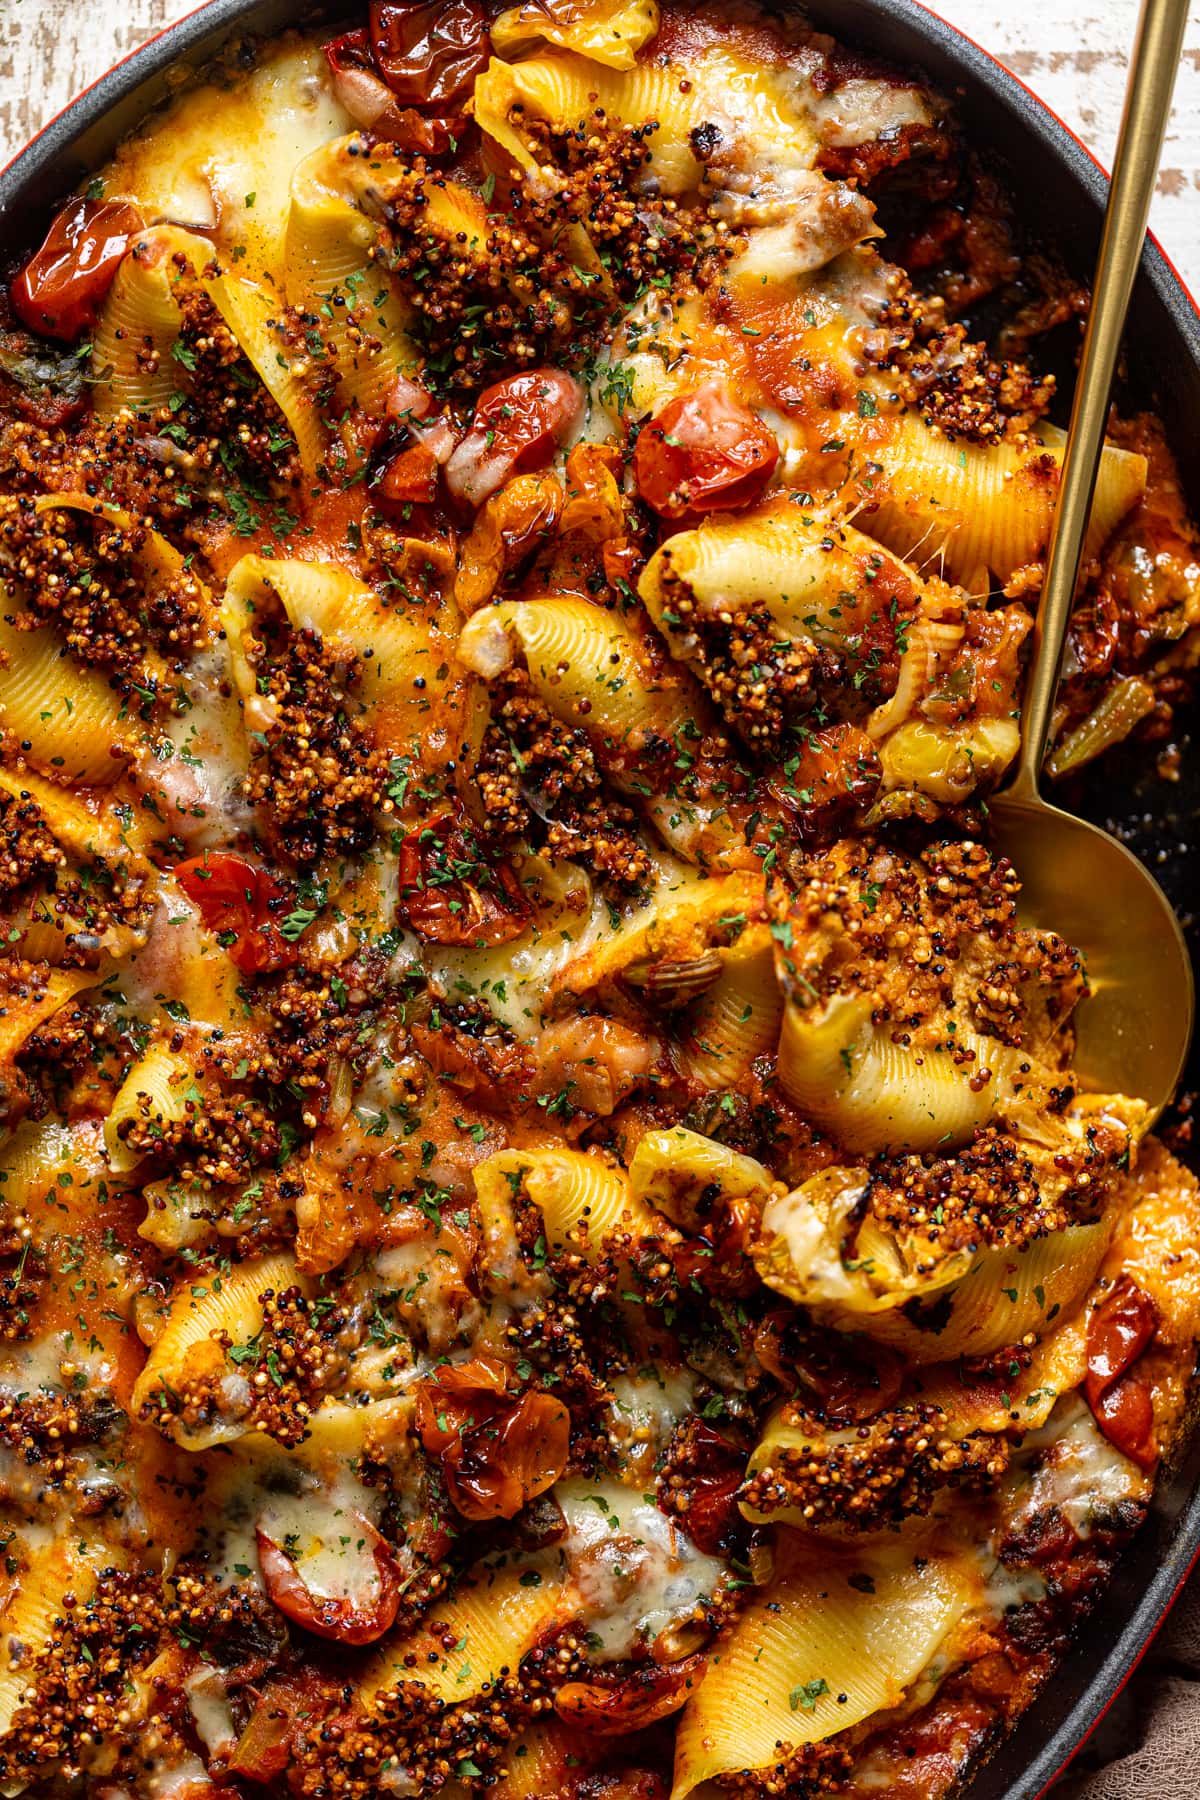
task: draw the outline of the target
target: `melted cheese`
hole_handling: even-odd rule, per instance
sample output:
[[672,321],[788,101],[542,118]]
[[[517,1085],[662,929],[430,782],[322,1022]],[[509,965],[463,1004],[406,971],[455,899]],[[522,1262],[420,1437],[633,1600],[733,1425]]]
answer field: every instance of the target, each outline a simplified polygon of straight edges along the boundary
[[725,1574],[724,1563],[697,1550],[672,1521],[642,1496],[609,1480],[593,1482],[576,1479],[559,1483],[553,1491],[569,1528],[565,1546],[570,1572],[586,1606],[589,1641],[595,1661],[627,1658],[638,1644],[650,1645],[659,1634],[689,1619],[698,1602],[712,1595]]
[[689,1368],[657,1372],[650,1371],[616,1377],[611,1384],[610,1439],[625,1463],[636,1472],[636,1480],[650,1480],[656,1460],[665,1449],[676,1426],[694,1410],[696,1377]]
[[151,1800],[193,1800],[197,1792],[203,1793],[209,1785],[205,1764],[195,1755],[189,1754],[173,1761],[166,1757],[154,1759],[144,1780],[144,1790]]
[[350,119],[333,96],[330,72],[318,44],[292,41],[266,52],[259,67],[233,88],[206,84],[188,92],[172,106],[151,134],[133,139],[118,151],[107,185],[107,192],[137,195],[151,224],[165,220],[212,233],[215,245],[229,255],[240,245],[246,254],[238,260],[243,271],[281,275],[281,243],[288,212],[292,171],[313,149],[350,129]]
[[366,1545],[355,1509],[348,1504],[349,1492],[345,1489],[332,1495],[320,1491],[268,1496],[254,1524],[286,1551],[310,1591],[321,1599],[346,1599],[365,1609],[377,1600],[380,1584],[374,1559]]
[[62,1387],[62,1364],[69,1358],[74,1361],[74,1347],[68,1353],[66,1332],[41,1334],[33,1339],[4,1346],[0,1351],[0,1392],[10,1395],[32,1394],[40,1390],[53,1391]]
[[469,995],[483,1000],[498,1019],[523,1040],[534,1039],[542,1023],[542,1010],[551,982],[577,958],[584,955],[605,937],[609,912],[602,896],[596,893],[585,913],[564,918],[552,928],[534,928],[519,940],[496,949],[426,950],[420,958],[445,997],[451,1000]]
[[306,1582],[317,1592],[341,1597],[373,1590],[378,1580],[373,1559],[363,1554],[357,1520],[378,1521],[383,1495],[363,1484],[354,1473],[351,1455],[300,1451],[290,1454],[264,1438],[240,1439],[235,1451],[211,1472],[202,1515],[197,1521],[196,1546],[211,1577],[221,1585],[248,1582],[261,1589],[255,1530],[261,1525],[275,1541],[293,1547]]
[[929,126],[933,121],[933,112],[928,99],[920,89],[877,78],[851,78],[822,93],[813,93],[808,100],[807,110],[824,143],[832,146],[851,147],[893,136],[906,126]]
[[1110,1525],[1113,1509],[1126,1502],[1144,1501],[1151,1485],[1147,1477],[1100,1432],[1088,1407],[1074,1394],[1060,1403],[1045,1433],[1032,1434],[1029,1443],[1043,1452],[1011,1523],[1018,1530],[1022,1522],[1053,1509],[1061,1513],[1078,1536],[1085,1540],[1097,1524]]
[[228,692],[226,655],[208,651],[188,666],[188,708],[168,721],[151,757],[139,769],[139,783],[165,831],[181,838],[192,854],[232,843],[241,831],[252,829],[253,815],[241,796],[240,784],[247,770],[245,737],[238,701]]
[[184,1690],[196,1729],[210,1756],[230,1754],[238,1735],[227,1693],[224,1672],[213,1665],[202,1663],[185,1678]]
[[576,965],[583,969],[590,954],[617,950],[622,937],[630,937],[651,923],[659,912],[692,898],[702,885],[694,871],[666,852],[654,852],[655,877],[653,889],[614,926],[612,908],[602,891],[591,892],[585,909],[562,906],[551,924],[533,928],[522,937],[496,948],[443,950],[435,946],[423,947],[419,958],[442,994],[451,1000],[465,996],[478,997],[519,1039],[532,1040],[545,1022],[546,1008]]
[[382,1286],[389,1291],[389,1311],[408,1330],[420,1333],[433,1359],[442,1356],[455,1342],[473,1339],[483,1316],[479,1302],[466,1292],[462,1269],[445,1244],[438,1244],[438,1234],[432,1230],[408,1243],[383,1251],[374,1262]]

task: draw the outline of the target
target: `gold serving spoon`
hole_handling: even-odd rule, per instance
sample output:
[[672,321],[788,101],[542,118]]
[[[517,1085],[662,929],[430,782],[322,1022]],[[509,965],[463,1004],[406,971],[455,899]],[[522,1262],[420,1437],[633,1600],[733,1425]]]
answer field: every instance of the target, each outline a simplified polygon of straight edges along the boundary
[[1074,1066],[1087,1089],[1142,1097],[1157,1116],[1172,1098],[1186,1058],[1194,1017],[1193,971],[1179,923],[1161,888],[1135,856],[1102,830],[1049,804],[1037,792],[1103,441],[1109,396],[1130,297],[1138,269],[1188,13],[1188,0],[1144,0],[1132,59],[1080,368],[1077,381],[1022,713],[1022,745],[1013,780],[990,804],[997,846],[1012,859],[1023,884],[1021,911],[1025,920],[1057,931],[1084,952],[1091,993],[1076,1014],[1078,1043]]

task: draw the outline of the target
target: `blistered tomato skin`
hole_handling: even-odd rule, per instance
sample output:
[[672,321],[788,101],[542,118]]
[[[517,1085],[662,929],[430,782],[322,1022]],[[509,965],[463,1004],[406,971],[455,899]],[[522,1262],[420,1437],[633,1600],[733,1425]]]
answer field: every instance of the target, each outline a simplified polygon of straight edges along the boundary
[[288,1553],[261,1528],[256,1531],[258,1559],[264,1587],[270,1600],[285,1617],[314,1635],[348,1645],[361,1645],[374,1642],[390,1628],[398,1612],[401,1590],[400,1572],[389,1545],[366,1519],[354,1515],[351,1523],[354,1534],[372,1554],[378,1595],[369,1603],[361,1606],[348,1597],[322,1597],[309,1588]]
[[769,789],[792,817],[797,835],[806,846],[830,844],[840,835],[853,829],[876,797],[882,778],[882,767],[875,745],[866,732],[853,724],[844,722],[806,733],[797,748],[795,768],[789,766],[785,779],[773,776]]
[[[335,94],[357,125],[402,148],[432,157],[445,155],[452,147],[456,134],[447,119],[426,116],[411,106],[401,104],[381,76],[373,58],[368,32],[361,28],[325,43],[324,53],[332,74]],[[457,135],[461,135],[462,120],[456,121]]]
[[484,861],[475,842],[468,839],[455,819],[443,814],[407,835],[399,848],[398,871],[400,891],[399,912],[405,923],[423,942],[454,946],[473,944],[500,945],[522,934],[528,923],[531,905],[509,863]]
[[188,897],[199,909],[205,925],[219,936],[235,965],[245,973],[269,972],[295,963],[298,953],[280,932],[279,925],[286,913],[286,891],[266,870],[232,853],[213,851],[177,865],[174,875]]
[[469,1520],[512,1518],[529,1501],[548,1491],[564,1472],[570,1454],[570,1414],[562,1403],[540,1389],[513,1394],[510,1370],[502,1361],[486,1354],[462,1363],[443,1365],[416,1384],[415,1423],[427,1455],[438,1462],[453,1505]]
[[443,110],[465,97],[489,58],[486,19],[478,0],[428,0],[423,4],[412,4],[405,0],[372,0],[369,34],[373,58],[385,82],[403,105],[431,111]]
[[640,1665],[631,1673],[565,1682],[555,1691],[554,1703],[557,1714],[569,1725],[597,1737],[614,1737],[641,1730],[680,1710],[705,1671],[704,1658],[698,1655],[664,1666],[651,1662]]
[[1155,1440],[1152,1397],[1145,1383],[1137,1374],[1128,1373],[1093,1403],[1093,1414],[1104,1435],[1118,1449],[1146,1472],[1152,1471],[1158,1462],[1159,1450]]
[[1085,1384],[1086,1399],[1099,1426],[1109,1441],[1143,1469],[1152,1470],[1160,1452],[1155,1440],[1152,1398],[1146,1382],[1131,1368],[1152,1341],[1157,1327],[1157,1311],[1151,1298],[1130,1279],[1124,1276],[1089,1317],[1087,1342],[1088,1368]]
[[139,211],[126,201],[103,201],[81,198],[71,202],[56,215],[43,243],[11,282],[10,297],[14,312],[32,332],[73,342],[85,328],[93,325],[131,239],[142,226]]
[[577,382],[563,371],[545,368],[507,378],[484,390],[477,403],[471,426],[447,463],[447,483],[455,497],[477,507],[515,473],[545,465],[566,438],[582,413],[584,396]]
[[690,1430],[688,1467],[672,1475],[673,1504],[667,1516],[677,1516],[691,1541],[705,1554],[719,1555],[732,1544],[740,1544],[745,1528],[736,1500],[745,1475],[745,1454],[702,1420],[695,1420]]
[[332,72],[338,74],[354,70],[373,72],[370,43],[367,31],[362,27],[331,40],[324,45],[324,54]]
[[639,494],[661,517],[676,520],[697,514],[746,506],[759,497],[774,474],[780,452],[775,436],[750,408],[733,399],[721,383],[712,382],[672,400],[643,427],[634,452],[634,474]]
[[562,371],[543,369],[517,375],[492,385],[481,393],[475,409],[473,427],[492,436],[492,448],[503,448],[515,455],[517,468],[530,467],[551,455],[578,414],[581,398],[577,382]]

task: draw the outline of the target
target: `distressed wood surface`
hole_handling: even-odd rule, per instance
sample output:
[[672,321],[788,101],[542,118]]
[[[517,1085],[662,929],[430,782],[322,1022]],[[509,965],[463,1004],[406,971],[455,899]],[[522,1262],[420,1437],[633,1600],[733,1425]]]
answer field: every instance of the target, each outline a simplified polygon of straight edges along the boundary
[[[936,0],[935,9],[1002,61],[1044,98],[1107,167],[1110,162],[1120,115],[1126,62],[1139,0]],[[0,162],[8,159],[69,100],[112,65],[191,8],[188,0],[0,0]],[[1195,293],[1200,291],[1200,6],[1193,9],[1151,221],[1165,249]],[[1122,1752],[1121,1735],[1098,1747],[1090,1766]],[[1195,1585],[1177,1618],[1190,1617],[1196,1605]],[[1168,1628],[1166,1648],[1183,1657]]]
[[[936,9],[994,54],[1044,97],[1106,165],[1110,159],[1119,119],[1126,60],[1139,0],[937,0]],[[78,91],[189,8],[188,0],[0,0],[0,140],[10,156]],[[1194,290],[1200,289],[1200,8],[1197,4],[1187,41],[1152,221],[1166,249]]]

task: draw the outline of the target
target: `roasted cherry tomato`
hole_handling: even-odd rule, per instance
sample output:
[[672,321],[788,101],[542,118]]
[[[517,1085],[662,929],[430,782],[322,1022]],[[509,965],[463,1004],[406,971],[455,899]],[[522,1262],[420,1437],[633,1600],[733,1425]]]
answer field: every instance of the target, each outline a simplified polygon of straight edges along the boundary
[[363,27],[326,42],[323,48],[324,55],[332,73],[336,76],[358,72],[367,73],[379,80],[378,73],[372,58],[368,33]]
[[744,1479],[744,1467],[737,1471],[695,1477],[689,1490],[690,1500],[689,1510],[681,1520],[682,1527],[698,1548],[706,1554],[717,1555],[731,1543],[736,1543],[744,1528],[736,1502],[736,1497]]
[[258,1561],[268,1599],[288,1618],[314,1635],[350,1645],[361,1645],[375,1641],[388,1630],[396,1618],[401,1594],[401,1575],[391,1548],[365,1517],[350,1514],[346,1529],[372,1560],[372,1594],[361,1599],[350,1596],[322,1596],[310,1588],[288,1553],[261,1528],[256,1530]]
[[382,78],[374,62],[367,31],[362,29],[338,37],[323,46],[332,73],[335,93],[356,124],[383,139],[429,157],[443,156],[450,150],[456,137],[461,135],[462,122],[426,117],[411,106],[402,105]]
[[238,969],[248,973],[272,971],[295,963],[298,953],[280,932],[280,922],[288,910],[288,892],[265,870],[233,853],[212,851],[177,865],[175,874],[187,896],[198,906],[205,924],[224,944]]
[[1152,1468],[1159,1454],[1154,1437],[1152,1399],[1146,1383],[1130,1369],[1151,1342],[1157,1327],[1157,1312],[1153,1300],[1132,1280],[1124,1276],[1094,1311],[1088,1320],[1086,1398],[1105,1437],[1142,1468]]
[[533,1077],[530,1060],[522,1043],[489,1036],[476,1037],[456,1027],[443,1016],[436,1030],[414,1021],[410,1029],[414,1046],[438,1076],[465,1095],[471,1096],[483,1108],[504,1108],[514,1092],[527,1092],[525,1084]]
[[403,104],[426,110],[440,110],[467,93],[489,58],[486,22],[480,0],[429,0],[415,5],[408,0],[371,0],[369,34],[374,61],[387,85]]
[[436,497],[439,466],[432,452],[422,443],[404,449],[389,461],[371,490],[374,497],[393,505],[432,504]]
[[1088,1369],[1085,1388],[1090,1402],[1128,1370],[1152,1340],[1158,1322],[1154,1301],[1134,1282],[1126,1276],[1120,1280],[1089,1317],[1087,1347]]
[[737,1296],[748,1294],[761,1285],[747,1248],[757,1216],[747,1200],[734,1198],[722,1200],[699,1234],[685,1238],[671,1255],[679,1280],[718,1294]]
[[369,36],[365,28],[358,28],[326,42],[323,47],[323,52],[331,69],[335,74],[355,69],[376,73],[371,51]]
[[357,125],[373,131],[383,115],[396,106],[395,98],[382,79],[372,59],[368,34],[364,28],[336,37],[324,45],[324,54],[332,75],[335,94]]
[[476,1520],[514,1517],[527,1503],[553,1486],[564,1470],[569,1456],[570,1414],[565,1406],[543,1390],[511,1393],[511,1371],[500,1359],[486,1355],[461,1363],[443,1365],[417,1384],[415,1420],[426,1453],[440,1465],[451,1500],[464,1517]]
[[676,1439],[671,1452],[669,1487],[660,1488],[660,1508],[672,1516],[698,1549],[713,1556],[740,1544],[747,1529],[737,1504],[737,1495],[745,1476],[745,1453],[702,1420],[693,1416],[683,1427],[683,1440]]
[[583,393],[571,376],[554,369],[539,369],[508,378],[484,390],[477,403],[472,425],[447,462],[447,481],[453,495],[477,507],[516,472],[546,463],[566,436],[582,410]]
[[1155,1438],[1152,1396],[1146,1384],[1136,1373],[1128,1373],[1100,1395],[1092,1405],[1093,1414],[1104,1435],[1119,1450],[1142,1469],[1148,1471],[1156,1467],[1159,1452]]
[[627,538],[607,542],[603,545],[602,554],[605,576],[609,586],[616,592],[629,597],[633,592],[646,559],[642,550]]
[[549,541],[563,512],[563,489],[551,470],[518,474],[491,496],[479,512],[462,545],[455,592],[458,604],[464,612],[473,612],[492,596],[504,576],[517,569],[523,560]]
[[40,334],[71,341],[95,321],[99,307],[111,285],[131,237],[142,227],[137,207],[126,201],[102,201],[83,198],[72,201],[56,215],[43,243],[12,281],[10,293],[13,309],[27,327]]
[[510,865],[490,862],[458,822],[445,813],[405,837],[399,853],[400,912],[413,931],[425,941],[446,945],[485,944],[496,945],[509,941],[524,931],[531,907]]
[[882,767],[872,739],[858,726],[846,722],[804,734],[784,773],[771,777],[769,788],[792,818],[797,837],[806,845],[827,844],[853,827],[874,800],[882,778]]
[[774,473],[779,453],[777,440],[755,413],[732,398],[721,384],[712,382],[670,401],[641,431],[634,454],[634,473],[639,493],[660,516],[674,520],[692,513],[741,507],[758,497]]

